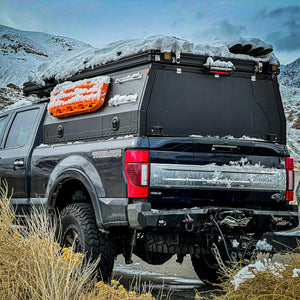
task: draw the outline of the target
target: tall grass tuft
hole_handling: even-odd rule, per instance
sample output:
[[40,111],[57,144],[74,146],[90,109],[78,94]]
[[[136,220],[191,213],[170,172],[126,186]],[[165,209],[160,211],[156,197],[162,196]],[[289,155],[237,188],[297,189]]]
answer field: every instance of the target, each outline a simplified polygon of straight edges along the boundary
[[73,253],[72,248],[61,249],[55,238],[55,227],[49,221],[45,212],[40,212],[33,210],[31,218],[26,221],[26,227],[20,226],[15,219],[15,213],[8,196],[8,188],[6,183],[2,181],[0,189],[0,295],[0,299],[15,299],[80,299],[82,292],[91,278],[96,265],[95,264],[83,264],[83,255],[78,253]]
[[[262,267],[260,270],[249,265],[248,268],[249,274],[253,274],[238,284],[234,284],[238,274],[244,272],[238,269],[231,274],[225,275],[228,277],[226,281],[216,286],[218,290],[218,295],[209,298],[209,299],[222,300],[280,300],[294,300],[300,299],[300,253],[299,255],[300,247],[294,250],[294,251],[282,256],[283,255],[277,257],[276,262],[273,260],[262,260]],[[195,299],[199,300],[208,298],[197,292]]]
[[31,217],[26,222],[26,226],[20,226],[15,218],[15,213],[14,209],[10,203],[10,198],[8,195],[8,187],[6,181],[0,181],[0,299],[51,300],[120,299],[155,299],[149,294],[138,295],[133,292],[128,292],[119,284],[113,281],[112,285],[107,285],[102,282],[96,283],[93,279],[93,274],[97,265],[97,261],[93,263],[83,260],[84,255],[79,253],[74,253],[71,248],[66,248],[62,249],[56,241],[55,227],[51,222],[44,211],[37,211],[33,207]]

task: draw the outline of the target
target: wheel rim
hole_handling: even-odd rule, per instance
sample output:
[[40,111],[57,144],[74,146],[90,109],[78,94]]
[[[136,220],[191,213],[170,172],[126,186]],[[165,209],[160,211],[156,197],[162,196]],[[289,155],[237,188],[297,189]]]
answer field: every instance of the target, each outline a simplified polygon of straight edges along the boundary
[[74,228],[71,228],[67,230],[64,236],[63,242],[63,246],[64,248],[68,247],[72,247],[73,252],[81,252],[82,248],[81,242],[79,238],[79,236],[77,232]]

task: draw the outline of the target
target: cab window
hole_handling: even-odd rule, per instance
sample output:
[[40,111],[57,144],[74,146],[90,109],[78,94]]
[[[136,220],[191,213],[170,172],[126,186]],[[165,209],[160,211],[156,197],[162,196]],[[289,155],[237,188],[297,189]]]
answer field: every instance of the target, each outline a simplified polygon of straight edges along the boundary
[[38,113],[38,109],[33,109],[31,110],[25,111],[17,113],[11,126],[9,131],[5,145],[5,148],[8,148],[21,147],[27,144],[29,138],[32,133],[34,123]]

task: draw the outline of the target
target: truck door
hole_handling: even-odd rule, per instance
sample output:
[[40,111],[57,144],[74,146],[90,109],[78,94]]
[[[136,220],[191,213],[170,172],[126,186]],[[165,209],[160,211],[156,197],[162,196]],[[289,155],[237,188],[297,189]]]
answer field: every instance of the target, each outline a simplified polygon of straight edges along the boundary
[[9,192],[12,196],[11,203],[17,206],[17,214],[24,210],[24,209],[29,203],[28,193],[29,191],[28,185],[29,183],[28,178],[30,173],[29,164],[29,160],[28,158],[31,151],[37,125],[39,112],[39,107],[32,107],[29,109],[28,107],[16,111],[11,117],[11,119],[7,127],[4,140],[2,142],[2,148],[0,151],[0,174],[1,178],[6,180],[8,184]]

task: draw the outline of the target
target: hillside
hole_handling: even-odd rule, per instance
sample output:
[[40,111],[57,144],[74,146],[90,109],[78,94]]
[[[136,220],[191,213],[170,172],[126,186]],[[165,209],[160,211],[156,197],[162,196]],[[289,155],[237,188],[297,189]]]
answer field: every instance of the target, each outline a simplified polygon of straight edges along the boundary
[[280,90],[287,120],[287,143],[292,157],[294,158],[297,165],[300,166],[300,88],[296,88],[288,86],[281,85]]
[[2,86],[11,83],[21,86],[28,76],[37,70],[38,66],[43,63],[54,57],[64,53],[65,52],[87,48],[91,48],[91,46],[85,43],[64,37],[56,36],[38,32],[33,32],[17,30],[6,26],[0,25],[0,85]]
[[64,37],[51,35],[39,32],[32,32],[19,30],[5,26],[0,25],[0,105],[0,109],[7,105],[17,101],[22,98],[22,94],[20,88],[30,75],[32,75],[37,69],[39,65],[46,62],[52,58],[64,53],[70,52],[74,50],[78,50],[92,48],[90,45],[73,39]]
[[298,58],[298,59],[291,63],[287,65],[281,70],[280,79],[281,84],[284,85],[292,87],[300,88],[300,58]]

